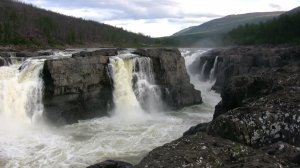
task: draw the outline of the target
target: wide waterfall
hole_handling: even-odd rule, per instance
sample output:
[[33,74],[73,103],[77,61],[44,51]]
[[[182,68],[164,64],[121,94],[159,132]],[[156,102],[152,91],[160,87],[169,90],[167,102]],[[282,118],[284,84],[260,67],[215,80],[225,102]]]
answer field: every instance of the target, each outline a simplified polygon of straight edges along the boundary
[[[198,77],[193,76],[189,73],[191,81],[197,89],[201,90],[204,103],[168,113],[157,109],[152,109],[160,106],[160,89],[155,83],[154,68],[151,59],[124,52],[116,56],[110,58],[110,73],[114,87],[113,93],[114,99],[114,108],[112,115],[78,122],[74,124],[58,127],[54,127],[44,122],[40,123],[35,122],[40,121],[43,110],[42,100],[43,82],[41,76],[41,71],[43,68],[43,60],[28,60],[21,66],[20,64],[0,67],[0,167],[10,168],[23,167],[65,167],[80,168],[109,159],[121,160],[136,164],[151,150],[180,137],[182,133],[192,126],[201,122],[207,122],[211,120],[213,115],[214,107],[220,99],[219,95],[210,90],[212,84],[208,82],[201,82]],[[206,50],[201,49],[181,49],[186,62],[187,67]],[[61,57],[70,56],[70,54],[61,54],[57,51],[50,59]],[[152,114],[151,111],[157,111]]]
[[16,64],[9,66],[0,68],[0,115],[2,120],[5,119],[3,122],[7,121],[26,122],[30,122],[38,117],[40,117],[43,111],[42,96],[43,83],[40,77],[43,66],[43,60],[29,60],[26,64],[22,70],[18,70],[20,65]]

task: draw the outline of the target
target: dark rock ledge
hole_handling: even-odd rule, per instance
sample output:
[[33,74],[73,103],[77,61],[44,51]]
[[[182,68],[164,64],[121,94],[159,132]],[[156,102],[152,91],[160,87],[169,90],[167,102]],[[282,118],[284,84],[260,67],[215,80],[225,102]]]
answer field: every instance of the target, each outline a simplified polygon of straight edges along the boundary
[[296,168],[300,167],[300,70],[299,66],[300,52],[299,47],[277,48],[248,47],[244,48],[239,47],[230,49],[220,49],[214,50],[206,54],[203,59],[215,60],[215,56],[219,56],[218,61],[224,61],[218,64],[218,69],[217,82],[214,88],[221,92],[222,100],[216,107],[213,121],[206,123],[201,123],[185,132],[183,137],[157,148],[152,151],[138,164],[134,166],[139,168],[162,167],[168,168],[183,167],[239,167],[267,167],[271,168],[278,167],[287,167]]

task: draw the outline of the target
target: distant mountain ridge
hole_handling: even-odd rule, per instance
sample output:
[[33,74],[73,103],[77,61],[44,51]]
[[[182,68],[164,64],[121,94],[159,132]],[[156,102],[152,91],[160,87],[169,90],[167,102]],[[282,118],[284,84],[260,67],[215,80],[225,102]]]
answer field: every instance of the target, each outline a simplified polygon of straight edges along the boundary
[[166,38],[171,40],[176,41],[178,46],[189,47],[216,47],[224,45],[223,39],[226,34],[233,29],[241,25],[250,24],[257,24],[261,22],[265,22],[273,19],[279,16],[285,12],[279,11],[274,12],[263,12],[251,13],[235,15],[230,15],[220,18],[209,21],[200,25],[187,28],[180,31]]
[[284,13],[284,15],[288,15],[295,14],[299,12],[300,12],[300,6],[298,7],[297,7],[289,11]]
[[235,15],[230,15],[220,18],[212,20],[197,26],[193,26],[182,30],[172,35],[175,36],[188,35],[200,33],[205,33],[216,32],[220,33],[221,32],[227,32],[240,25],[245,24],[257,23],[269,20],[280,15],[285,12],[279,11],[275,11],[277,12],[263,12],[251,13]]

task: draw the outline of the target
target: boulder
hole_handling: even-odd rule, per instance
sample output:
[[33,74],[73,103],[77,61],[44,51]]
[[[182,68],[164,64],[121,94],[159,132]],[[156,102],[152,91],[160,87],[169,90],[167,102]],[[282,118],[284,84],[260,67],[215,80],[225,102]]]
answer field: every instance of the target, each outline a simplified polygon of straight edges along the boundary
[[152,151],[137,165],[135,167],[139,168],[154,167],[213,167],[266,167],[272,168],[279,167],[295,166],[295,164],[289,162],[283,159],[278,158],[267,154],[262,151],[254,149],[245,145],[228,140],[218,137],[214,137],[202,132],[199,132],[193,135],[184,136],[172,142],[157,148]]
[[133,165],[129,163],[121,161],[107,160],[106,161],[93,165],[86,167],[89,168],[133,168]]
[[178,109],[187,106],[202,103],[201,92],[197,90],[195,90],[194,86],[190,82],[189,77],[187,73],[185,65],[185,61],[178,49],[171,49],[163,48],[165,49],[156,48],[154,49],[136,49],[133,53],[138,55],[151,58],[153,64],[155,79],[156,84],[160,86],[163,100],[168,106],[169,108],[174,109]]

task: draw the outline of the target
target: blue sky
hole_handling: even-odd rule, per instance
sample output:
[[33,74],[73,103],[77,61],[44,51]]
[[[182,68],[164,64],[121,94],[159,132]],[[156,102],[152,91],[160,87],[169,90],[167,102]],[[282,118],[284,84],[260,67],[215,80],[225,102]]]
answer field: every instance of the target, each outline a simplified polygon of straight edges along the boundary
[[134,32],[141,33],[155,37],[167,36],[187,27],[197,25],[216,18],[232,14],[237,14],[254,12],[277,11],[287,11],[300,5],[300,0],[220,0],[19,0],[24,2],[33,4],[36,6],[50,10],[67,15],[89,19],[123,28]]

